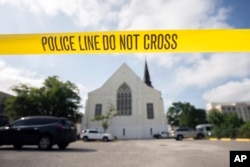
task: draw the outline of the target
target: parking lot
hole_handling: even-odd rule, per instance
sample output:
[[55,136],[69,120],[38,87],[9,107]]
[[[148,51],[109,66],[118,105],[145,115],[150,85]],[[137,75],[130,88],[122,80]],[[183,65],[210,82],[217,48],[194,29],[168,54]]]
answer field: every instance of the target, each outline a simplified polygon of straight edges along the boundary
[[34,146],[25,146],[20,150],[16,150],[11,146],[0,146],[0,167],[7,167],[13,166],[18,167],[32,167],[37,166],[41,167],[44,166],[48,167],[50,166],[57,167],[55,166],[65,167],[71,166],[98,167],[103,166],[112,167],[125,166],[134,167],[132,166],[141,167],[153,166],[162,167],[170,166],[173,167],[187,166],[198,167],[213,167],[217,166],[222,167],[229,167],[229,150],[250,150],[250,142],[224,141],[194,140],[189,139],[181,141],[176,141],[173,139],[167,139],[155,140],[151,140],[129,140],[109,142],[86,142],[78,141],[69,145],[67,149],[63,150],[59,150],[56,145],[49,151],[40,151]]

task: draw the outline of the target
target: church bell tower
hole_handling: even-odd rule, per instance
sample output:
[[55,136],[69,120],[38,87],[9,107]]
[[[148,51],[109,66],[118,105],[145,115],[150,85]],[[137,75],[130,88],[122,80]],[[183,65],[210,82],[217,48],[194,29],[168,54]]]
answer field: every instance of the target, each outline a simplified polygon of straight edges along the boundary
[[148,68],[147,61],[145,60],[144,74],[144,83],[151,87],[153,87],[150,79],[150,76]]

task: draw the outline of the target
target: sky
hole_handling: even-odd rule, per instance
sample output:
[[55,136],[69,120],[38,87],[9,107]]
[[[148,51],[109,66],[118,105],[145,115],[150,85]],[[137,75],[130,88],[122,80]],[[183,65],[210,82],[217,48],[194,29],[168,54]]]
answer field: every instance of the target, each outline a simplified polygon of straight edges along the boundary
[[[164,111],[166,112],[169,106],[174,102],[189,102],[197,108],[201,108],[206,109],[207,102],[243,102],[250,101],[250,53],[151,53],[144,54],[110,54],[46,55],[0,55],[0,91],[12,94],[11,87],[23,83],[32,86],[40,87],[45,79],[49,76],[58,76],[61,81],[70,81],[74,83],[79,87],[83,107],[80,111],[84,112],[84,108],[88,92],[92,91],[102,86],[121,65],[125,63],[143,80],[143,76],[145,59],[147,59],[148,66],[151,78],[152,84],[154,88],[161,91],[164,102]],[[250,28],[250,13],[249,8],[250,4],[250,0],[146,0],[142,1],[136,0],[59,0],[0,0],[0,34],[45,33],[72,32],[107,31],[140,30],[153,30],[162,29],[166,30],[185,29],[217,29],[240,28]]]

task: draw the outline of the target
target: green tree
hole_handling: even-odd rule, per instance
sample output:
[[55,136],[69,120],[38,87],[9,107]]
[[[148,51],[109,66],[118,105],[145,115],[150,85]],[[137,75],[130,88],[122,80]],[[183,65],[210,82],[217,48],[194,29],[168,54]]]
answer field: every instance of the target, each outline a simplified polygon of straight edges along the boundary
[[74,122],[78,121],[82,115],[79,111],[80,105],[80,101],[81,99],[79,95],[79,90],[76,85],[69,81],[63,82],[59,80],[57,76],[47,77],[44,82],[42,87],[38,88],[28,86],[24,84],[21,84],[13,87],[12,90],[18,95],[8,98],[5,102],[7,114],[11,117],[15,119],[19,118],[23,116],[40,115],[46,115],[64,117],[70,118]]
[[224,113],[223,113],[216,109],[211,109],[208,113],[207,118],[208,116],[208,122],[212,124],[213,126],[212,130],[212,134],[216,137],[220,138],[223,137],[229,137],[233,138],[236,137],[238,128],[240,128],[243,124],[244,123],[242,119],[237,116],[236,114]]
[[223,115],[219,110],[215,109],[212,109],[208,111],[208,113],[207,118],[209,123],[211,123],[215,126],[220,126],[223,122]]
[[168,122],[171,126],[180,126],[180,116],[183,111],[182,103],[180,102],[174,102],[173,101],[172,106],[170,106],[166,114]]
[[250,138],[250,121],[245,122],[240,128],[239,131],[239,137]]
[[92,121],[100,121],[102,122],[102,126],[104,130],[104,132],[106,132],[109,126],[109,120],[118,115],[117,111],[116,113],[114,106],[113,108],[113,104],[112,106],[110,103],[108,111],[103,115],[97,115],[94,119],[93,117]]
[[196,109],[195,107],[191,106],[190,107],[183,111],[180,117],[181,126],[183,126],[195,128],[197,126],[195,125],[206,123],[206,113],[204,109]]
[[171,126],[185,126],[195,128],[196,125],[199,124],[206,123],[206,115],[205,110],[201,109],[197,109],[192,105],[189,103],[178,102],[174,102],[170,108],[168,109],[167,116],[168,122],[169,122]]

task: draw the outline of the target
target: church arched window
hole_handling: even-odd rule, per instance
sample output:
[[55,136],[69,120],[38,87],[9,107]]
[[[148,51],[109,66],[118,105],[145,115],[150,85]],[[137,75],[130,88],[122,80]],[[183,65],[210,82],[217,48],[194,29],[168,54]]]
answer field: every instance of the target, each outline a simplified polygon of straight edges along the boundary
[[132,97],[131,90],[127,84],[125,83],[123,83],[119,88],[117,92],[117,109],[118,115],[132,115]]

